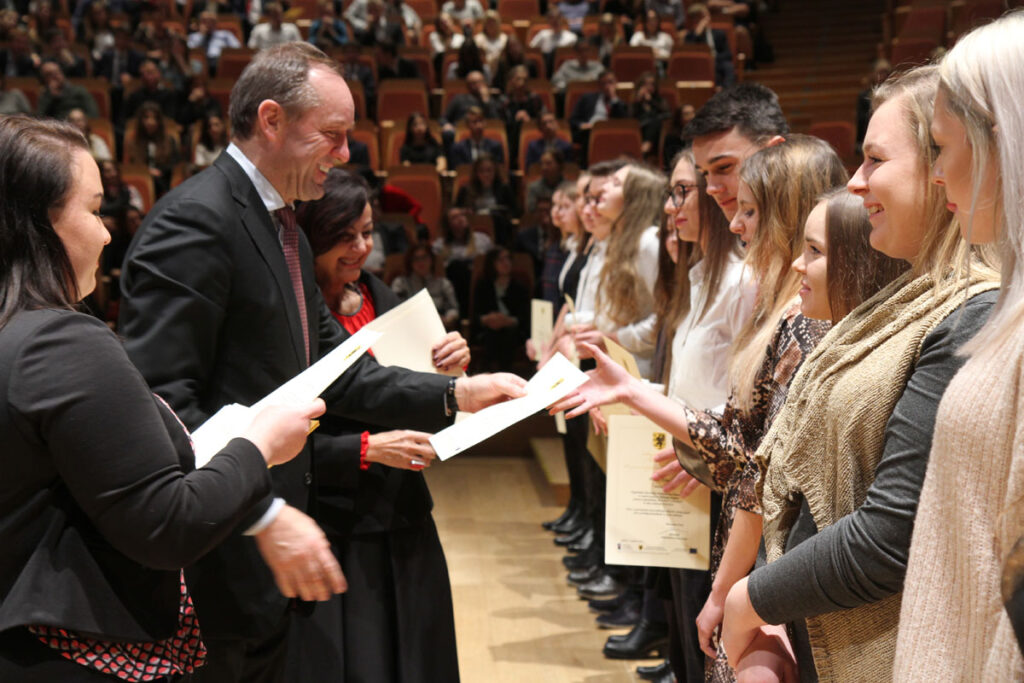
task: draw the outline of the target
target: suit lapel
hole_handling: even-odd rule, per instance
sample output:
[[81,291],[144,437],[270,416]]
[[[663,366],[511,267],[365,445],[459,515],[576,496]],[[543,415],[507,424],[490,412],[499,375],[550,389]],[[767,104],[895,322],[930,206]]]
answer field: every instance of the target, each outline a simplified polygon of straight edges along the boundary
[[227,176],[231,184],[234,200],[239,206],[242,218],[242,223],[271,274],[284,304],[284,310],[288,323],[295,361],[300,368],[306,367],[304,338],[302,332],[298,306],[276,225],[251,181],[238,164],[225,152],[214,162]]

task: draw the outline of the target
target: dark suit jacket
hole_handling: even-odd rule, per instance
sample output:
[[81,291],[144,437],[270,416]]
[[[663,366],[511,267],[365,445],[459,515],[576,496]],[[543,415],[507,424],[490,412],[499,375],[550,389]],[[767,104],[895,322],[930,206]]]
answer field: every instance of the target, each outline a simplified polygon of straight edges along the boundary
[[[504,332],[514,334],[524,340],[529,335],[530,327],[530,294],[525,287],[513,278],[501,300],[508,310],[510,315],[518,319],[518,326]],[[480,321],[482,316],[499,310],[497,293],[492,282],[481,279],[476,285],[473,298],[473,309],[470,316],[471,330],[471,338],[475,341],[480,341],[488,328],[484,327]]]
[[[570,128],[575,141],[581,132],[579,128],[581,124],[588,123],[593,116],[598,102],[602,95],[598,92],[584,93],[577,101],[569,119]],[[628,118],[629,112],[626,103],[618,99],[609,106],[608,119],[615,119]]]
[[525,159],[526,168],[521,170],[528,170],[530,166],[535,163],[539,163],[540,158],[550,146],[557,150],[562,154],[565,161],[571,161],[573,158],[573,148],[571,143],[561,138],[556,137],[550,145],[547,141],[542,138],[530,142],[527,147]]
[[[432,508],[432,501],[422,473],[373,464],[365,471],[360,469],[361,432],[380,432],[377,426],[327,415],[314,436],[317,461],[317,519],[330,535],[343,538],[352,535],[387,532],[420,524]],[[364,270],[359,281],[367,285],[377,318],[401,303],[398,297],[382,280]],[[407,330],[412,335],[416,330]]]
[[[449,151],[448,158],[448,162],[449,168],[455,168],[460,165],[465,164],[470,164],[473,162],[472,151],[472,140],[468,138],[452,145]],[[503,148],[500,142],[487,138],[483,138],[481,144],[483,151],[494,159],[499,164],[504,163],[504,159]]]
[[[299,313],[277,230],[254,186],[236,161],[225,153],[209,168],[170,192],[152,209],[130,245],[122,271],[120,325],[127,352],[152,387],[173,406],[187,426],[195,429],[224,404],[250,405],[307,367]],[[186,572],[204,630],[211,637],[260,637],[276,627],[287,606],[251,537],[236,535]],[[367,354],[323,394],[331,413],[376,424],[434,431],[444,426],[443,392],[449,378],[381,367]],[[311,359],[317,359],[348,337],[328,311],[314,280],[312,252],[304,236],[299,237]],[[306,510],[313,478],[312,457],[308,443],[301,455],[271,471],[275,494],[300,510]],[[268,495],[261,512],[272,502]]]
[[[94,66],[94,75],[98,77],[103,77],[108,79],[111,83],[112,87],[120,87],[121,83],[116,74],[112,73],[114,62],[114,50],[111,48],[104,52]],[[126,55],[122,63],[121,68],[134,77],[138,77],[140,67],[145,58],[144,54],[135,50],[128,50]]]
[[64,310],[45,309],[19,313],[0,330],[0,435],[2,442],[0,502],[0,631],[23,625],[49,625],[121,641],[148,641],[170,637],[177,629],[181,568],[215,546],[271,491],[270,475],[258,450],[249,440],[235,439],[202,470],[196,472],[188,436],[172,414],[155,399],[115,337],[103,323],[87,315]]

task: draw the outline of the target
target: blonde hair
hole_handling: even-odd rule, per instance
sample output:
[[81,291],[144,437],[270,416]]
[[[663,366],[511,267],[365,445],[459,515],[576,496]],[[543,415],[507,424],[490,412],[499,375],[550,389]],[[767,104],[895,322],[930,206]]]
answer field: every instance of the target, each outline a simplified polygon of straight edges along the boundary
[[[999,299],[986,324],[963,350],[995,359],[998,351],[1019,332],[1024,321],[1024,275],[1020,262],[1024,257],[1024,209],[1020,198],[1024,188],[1024,117],[1021,113],[1019,99],[1024,87],[1024,11],[1014,10],[995,21],[972,31],[961,38],[945,57],[940,68],[940,87],[946,97],[949,112],[958,118],[965,127],[972,154],[971,174],[973,181],[972,214],[986,169],[994,156],[999,162],[999,171],[995,176],[997,242],[994,246],[998,251],[1001,269],[1001,289]],[[966,227],[969,238],[971,229],[970,223]]]
[[608,242],[607,254],[600,275],[596,308],[604,312],[611,321],[619,326],[624,326],[635,322],[653,308],[653,297],[646,287],[637,270],[637,258],[640,240],[644,231],[652,226],[660,225],[664,193],[667,181],[661,173],[642,166],[631,165],[623,185],[623,205],[621,213],[613,222]]
[[749,188],[759,211],[758,228],[748,248],[747,261],[758,282],[758,294],[752,314],[734,340],[730,371],[733,400],[742,410],[749,410],[755,382],[778,324],[798,293],[801,276],[790,267],[802,250],[804,223],[821,195],[831,188],[847,183],[848,174],[835,151],[825,142],[815,137],[793,134],[784,143],[763,149],[745,161],[740,172],[741,179]]

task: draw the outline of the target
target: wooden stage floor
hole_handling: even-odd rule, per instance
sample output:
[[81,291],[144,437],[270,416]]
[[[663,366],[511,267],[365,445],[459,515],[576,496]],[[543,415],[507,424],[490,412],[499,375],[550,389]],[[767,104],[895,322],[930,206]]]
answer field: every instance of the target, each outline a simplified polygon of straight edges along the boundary
[[539,523],[560,513],[535,461],[531,458],[471,456],[434,464],[426,473],[435,504],[434,515],[447,558],[453,589],[461,675],[463,683],[626,683],[638,680],[633,672],[637,662],[608,660],[600,653],[606,637],[619,631],[599,630],[594,624],[594,615],[567,582],[561,559],[563,552],[552,543],[552,535],[541,528]]

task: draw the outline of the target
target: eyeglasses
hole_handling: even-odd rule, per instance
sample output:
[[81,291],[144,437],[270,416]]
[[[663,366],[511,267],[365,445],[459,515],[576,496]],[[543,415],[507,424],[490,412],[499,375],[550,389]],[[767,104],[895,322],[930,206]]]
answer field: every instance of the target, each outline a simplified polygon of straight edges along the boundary
[[671,200],[674,207],[679,208],[685,201],[688,194],[697,188],[697,184],[689,184],[679,183],[672,187],[669,193],[669,197]]
[[592,204],[596,205],[599,201],[600,197],[600,193],[596,194],[589,194],[585,195],[583,201],[584,205]]

